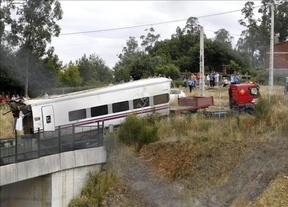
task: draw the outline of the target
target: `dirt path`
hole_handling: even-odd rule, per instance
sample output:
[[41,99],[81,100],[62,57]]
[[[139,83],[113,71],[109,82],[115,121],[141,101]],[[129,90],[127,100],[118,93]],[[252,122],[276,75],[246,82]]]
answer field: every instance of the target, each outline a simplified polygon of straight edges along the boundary
[[[151,168],[147,162],[137,157],[136,154],[124,150],[124,156],[122,152],[118,151],[114,151],[110,153],[109,159],[111,162],[105,168],[112,170],[121,174],[122,178],[120,188],[118,185],[118,195],[115,194],[115,189],[107,195],[103,206],[107,206],[112,207],[116,206],[135,207],[135,206],[140,207],[189,207],[192,205],[188,205],[187,198],[185,198],[185,192],[183,191],[183,187],[175,182],[170,181],[160,174]],[[119,193],[123,195],[119,196]]]
[[124,174],[124,179],[127,185],[129,186],[135,191],[140,194],[145,202],[147,207],[163,207],[188,206],[190,205],[185,205],[185,200],[182,187],[174,182],[169,181],[167,180],[156,172],[147,167],[147,165],[142,161],[137,161],[131,165],[129,169],[125,175]]

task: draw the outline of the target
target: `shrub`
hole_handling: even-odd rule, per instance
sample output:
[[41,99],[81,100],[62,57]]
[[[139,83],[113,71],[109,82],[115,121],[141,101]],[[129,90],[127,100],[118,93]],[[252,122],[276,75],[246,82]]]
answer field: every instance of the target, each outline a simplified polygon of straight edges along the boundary
[[271,114],[274,101],[272,97],[269,101],[269,98],[262,96],[263,97],[259,98],[258,102],[255,106],[255,112],[254,114],[256,118],[256,120],[259,120],[268,121],[268,119]]
[[140,150],[143,145],[151,143],[156,141],[159,140],[158,131],[158,127],[154,126],[143,126],[143,127],[139,135],[138,146],[138,150]]
[[157,120],[158,120],[160,119],[159,115],[155,114],[150,115],[143,117],[138,117],[134,114],[130,114],[132,115],[127,116],[125,122],[123,122],[118,132],[118,137],[120,141],[128,145],[134,145],[138,151],[139,150],[140,150],[143,145],[153,142],[157,141],[159,139],[158,132],[158,127],[156,126]]
[[135,144],[137,140],[137,136],[139,136],[139,132],[141,131],[142,125],[141,121],[138,119],[136,115],[132,114],[127,116],[125,121],[122,124],[118,132],[118,137],[120,141],[128,145],[130,145]]

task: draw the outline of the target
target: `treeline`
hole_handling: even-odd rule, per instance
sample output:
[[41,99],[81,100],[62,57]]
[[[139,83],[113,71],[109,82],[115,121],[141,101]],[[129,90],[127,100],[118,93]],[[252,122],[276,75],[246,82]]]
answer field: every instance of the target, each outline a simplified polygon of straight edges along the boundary
[[[199,69],[200,27],[197,17],[189,17],[184,28],[177,27],[170,39],[162,40],[153,27],[147,29],[145,34],[140,37],[139,42],[136,37],[129,37],[125,46],[118,55],[119,60],[113,68],[107,67],[104,60],[97,55],[97,51],[89,55],[84,54],[77,60],[71,60],[69,64],[64,65],[55,53],[53,47],[46,48],[52,37],[57,38],[62,30],[56,22],[63,18],[63,13],[60,2],[56,0],[25,0],[20,4],[12,0],[2,0],[0,18],[0,76],[1,80],[0,92],[33,97],[41,95],[48,90],[52,91],[60,88],[71,87],[85,88],[101,86],[106,84],[118,82],[122,80],[128,81],[131,75],[135,80],[160,74],[176,79],[182,74],[197,73]],[[236,46],[231,45],[234,37],[225,29],[220,27],[213,38],[207,38],[204,34],[204,43],[205,69],[207,73],[211,71],[221,72],[224,65],[228,74],[235,70],[243,74],[248,73],[255,77],[258,71],[264,71],[265,47],[269,45],[271,18],[270,3],[275,3],[275,31],[278,35],[280,43],[288,38],[288,28],[284,22],[288,22],[288,1],[277,1],[263,0],[260,7],[255,7],[254,2],[246,2],[242,10],[243,18],[239,22],[244,28]],[[264,72],[260,74],[261,81],[265,81],[266,74]],[[255,13],[259,13],[261,17],[255,17]]]

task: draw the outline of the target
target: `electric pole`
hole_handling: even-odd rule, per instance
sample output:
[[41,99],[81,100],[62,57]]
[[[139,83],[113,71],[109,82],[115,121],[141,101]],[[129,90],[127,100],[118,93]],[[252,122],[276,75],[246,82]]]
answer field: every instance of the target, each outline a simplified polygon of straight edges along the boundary
[[199,85],[200,89],[200,96],[202,96],[203,97],[205,93],[205,81],[204,64],[204,35],[203,28],[201,25],[200,32],[200,69],[199,67],[200,71],[200,81]]
[[275,4],[271,3],[271,23],[270,40],[270,50],[269,67],[269,100],[270,102],[270,98],[273,93],[273,81],[274,73],[273,75],[274,65],[274,5]]

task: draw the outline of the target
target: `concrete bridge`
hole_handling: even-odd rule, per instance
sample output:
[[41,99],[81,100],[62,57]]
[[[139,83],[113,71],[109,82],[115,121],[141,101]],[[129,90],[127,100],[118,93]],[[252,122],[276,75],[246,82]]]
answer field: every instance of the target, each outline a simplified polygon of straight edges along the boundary
[[[88,128],[81,127],[81,129],[74,127],[70,129],[63,129],[59,127],[56,131],[46,132],[40,132],[36,134],[19,136],[12,140],[5,142],[2,138],[0,145],[0,207],[67,207],[71,199],[79,195],[87,180],[90,172],[97,172],[101,170],[101,166],[106,162],[106,151],[103,142],[103,128],[104,124],[98,125]],[[80,130],[80,133],[74,133]]]
[[72,198],[79,195],[88,178],[89,172],[101,171],[101,165],[106,162],[106,151],[103,145],[102,147],[83,149],[55,154],[27,161],[0,166],[0,207],[7,207],[67,207]]

